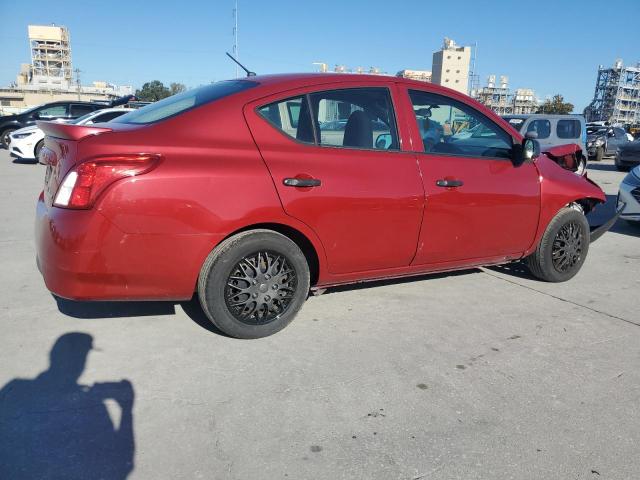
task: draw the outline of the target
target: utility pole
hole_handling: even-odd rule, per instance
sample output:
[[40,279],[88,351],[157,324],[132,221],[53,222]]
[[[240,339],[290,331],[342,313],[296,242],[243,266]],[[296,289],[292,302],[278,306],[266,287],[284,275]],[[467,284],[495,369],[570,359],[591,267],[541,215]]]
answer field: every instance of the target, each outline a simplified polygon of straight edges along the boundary
[[[235,5],[233,11],[234,24],[233,31],[233,35],[234,39],[233,44],[233,49],[232,49],[234,57],[239,61],[238,42],[238,0],[235,0]],[[239,75],[238,65],[235,65],[235,75],[237,79]]]
[[77,88],[78,100],[82,99],[81,98],[81,86],[80,75],[81,71],[79,68],[75,68],[74,71],[76,75],[76,84]]

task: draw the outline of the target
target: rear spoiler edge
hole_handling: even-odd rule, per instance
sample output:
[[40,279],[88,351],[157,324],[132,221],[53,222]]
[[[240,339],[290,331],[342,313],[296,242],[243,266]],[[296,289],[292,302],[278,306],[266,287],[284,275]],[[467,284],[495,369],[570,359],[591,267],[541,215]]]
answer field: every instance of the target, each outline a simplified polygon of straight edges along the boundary
[[45,121],[37,121],[36,124],[45,134],[45,135],[61,139],[77,141],[85,137],[93,135],[98,135],[104,133],[108,133],[114,131],[110,128],[98,127],[81,125],[77,125]]

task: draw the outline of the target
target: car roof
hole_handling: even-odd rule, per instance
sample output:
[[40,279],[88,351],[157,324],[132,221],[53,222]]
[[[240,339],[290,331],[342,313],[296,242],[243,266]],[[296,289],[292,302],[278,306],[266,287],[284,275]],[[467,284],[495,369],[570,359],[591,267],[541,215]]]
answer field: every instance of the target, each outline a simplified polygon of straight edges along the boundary
[[312,72],[310,73],[297,73],[275,74],[259,75],[245,78],[245,80],[254,81],[265,87],[276,86],[281,90],[292,89],[299,87],[319,85],[326,83],[365,83],[369,82],[378,83],[398,83],[419,88],[432,90],[435,93],[439,93],[450,96],[467,96],[455,90],[442,86],[436,84],[389,75],[358,74],[340,73],[326,73]]

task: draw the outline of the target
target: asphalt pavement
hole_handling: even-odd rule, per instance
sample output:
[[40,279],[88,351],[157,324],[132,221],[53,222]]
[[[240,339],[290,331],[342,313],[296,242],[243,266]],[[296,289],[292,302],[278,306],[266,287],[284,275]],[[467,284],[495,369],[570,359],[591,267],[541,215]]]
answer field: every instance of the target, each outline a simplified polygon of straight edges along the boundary
[[[194,303],[78,303],[55,300],[46,290],[35,264],[33,232],[34,205],[43,183],[43,166],[15,163],[0,149],[0,389],[0,462],[6,469],[23,461],[25,479],[57,474],[60,478],[229,479],[640,479],[640,229],[620,221],[591,247],[582,272],[564,285],[536,282],[519,264],[406,280],[332,289],[322,296],[310,298],[295,321],[279,334],[262,340],[240,341],[214,333]],[[609,200],[592,221],[597,223],[613,209],[618,185],[624,175],[607,160],[590,168],[589,175],[606,190]]]

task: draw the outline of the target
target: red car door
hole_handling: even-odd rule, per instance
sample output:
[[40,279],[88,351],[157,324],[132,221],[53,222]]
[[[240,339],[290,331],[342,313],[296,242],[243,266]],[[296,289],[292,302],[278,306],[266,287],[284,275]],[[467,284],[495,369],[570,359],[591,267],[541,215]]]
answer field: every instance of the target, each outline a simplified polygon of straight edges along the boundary
[[413,264],[475,263],[476,260],[493,261],[516,258],[530,246],[536,233],[540,208],[540,184],[537,169],[531,162],[515,167],[511,160],[512,136],[489,117],[459,98],[455,98],[422,90],[409,90],[403,98],[414,113],[414,120],[411,124],[413,143],[420,151],[417,155],[426,194],[425,212],[417,251]]
[[393,106],[396,93],[394,84],[376,83],[350,88],[340,85],[324,85],[320,88],[292,91],[262,99],[245,107],[245,116],[262,156],[270,171],[285,211],[312,228],[323,242],[329,270],[333,275],[406,266],[411,263],[416,250],[424,204],[424,193],[415,154],[401,151],[400,135]]

